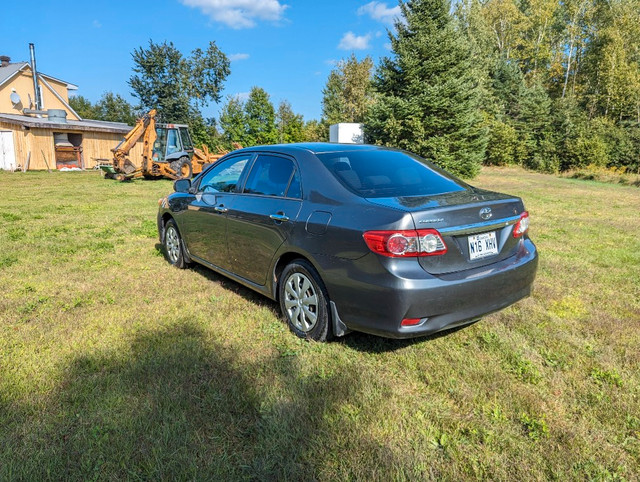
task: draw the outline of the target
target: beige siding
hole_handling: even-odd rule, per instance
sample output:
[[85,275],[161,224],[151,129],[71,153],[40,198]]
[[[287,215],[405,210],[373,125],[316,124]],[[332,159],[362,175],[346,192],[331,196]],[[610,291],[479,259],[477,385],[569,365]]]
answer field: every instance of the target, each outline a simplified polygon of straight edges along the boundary
[[[24,166],[30,151],[31,155],[29,167],[30,170],[42,170],[47,169],[47,161],[50,169],[55,169],[55,159],[53,130],[37,128],[27,129],[15,125],[0,122],[0,130],[11,130],[14,134],[14,143],[16,155],[16,164]],[[78,134],[82,134],[82,142],[84,165],[86,169],[94,168],[99,159],[106,159],[110,161],[113,156],[111,149],[116,148],[124,135],[113,133],[62,131],[56,129],[55,132],[66,132]],[[140,165],[142,154],[142,143],[138,142],[131,151],[129,157],[135,165]]]
[[[29,103],[29,97],[35,102],[33,79],[31,72],[30,67],[26,67],[8,82],[0,87],[0,113],[15,114],[22,114],[24,109],[35,108],[35,105]],[[55,95],[44,83],[40,82],[43,98],[43,107],[45,110],[52,109],[61,109],[66,111],[68,120],[79,120]],[[49,79],[47,81],[52,88],[64,101],[68,103],[68,95],[66,84]],[[10,95],[14,90],[20,96],[21,102],[16,105],[11,102]]]

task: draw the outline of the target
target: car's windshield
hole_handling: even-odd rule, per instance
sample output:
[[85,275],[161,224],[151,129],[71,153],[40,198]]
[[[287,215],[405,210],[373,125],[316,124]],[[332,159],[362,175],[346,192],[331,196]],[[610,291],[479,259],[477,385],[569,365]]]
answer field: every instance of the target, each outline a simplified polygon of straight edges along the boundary
[[403,152],[387,150],[368,150],[364,151],[350,151],[322,153],[316,155],[335,177],[348,188],[362,197],[396,197],[433,195],[464,190],[464,184],[429,164],[423,159]]

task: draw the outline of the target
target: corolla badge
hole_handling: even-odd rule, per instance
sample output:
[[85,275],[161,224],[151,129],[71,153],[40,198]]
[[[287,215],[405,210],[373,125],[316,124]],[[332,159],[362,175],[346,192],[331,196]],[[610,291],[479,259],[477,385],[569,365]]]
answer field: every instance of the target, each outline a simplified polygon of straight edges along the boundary
[[492,216],[492,211],[490,207],[484,207],[486,208],[482,208],[479,212],[479,215],[481,219],[486,220],[490,219]]

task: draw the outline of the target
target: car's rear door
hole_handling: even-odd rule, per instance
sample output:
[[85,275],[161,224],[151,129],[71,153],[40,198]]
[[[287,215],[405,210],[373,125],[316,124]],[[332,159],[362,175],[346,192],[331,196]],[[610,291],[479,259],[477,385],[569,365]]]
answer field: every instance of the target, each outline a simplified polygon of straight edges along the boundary
[[236,195],[228,213],[228,242],[229,256],[233,272],[244,278],[261,285],[266,283],[269,268],[276,251],[289,236],[297,219],[302,204],[300,178],[298,167],[294,159],[286,156],[265,153],[258,155],[248,175],[243,192]]
[[226,159],[204,174],[196,187],[195,198],[189,203],[187,211],[182,215],[180,228],[190,254],[213,265],[226,269],[230,268],[227,246],[227,216],[230,207],[233,203],[252,154],[244,154]]

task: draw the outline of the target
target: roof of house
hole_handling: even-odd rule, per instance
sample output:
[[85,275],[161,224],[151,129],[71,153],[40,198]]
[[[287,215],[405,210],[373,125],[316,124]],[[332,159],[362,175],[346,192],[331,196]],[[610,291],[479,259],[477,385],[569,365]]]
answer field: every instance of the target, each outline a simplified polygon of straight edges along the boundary
[[[25,62],[19,62],[15,63],[10,63],[5,67],[0,67],[0,86],[1,86],[12,78],[21,71],[26,68],[30,68],[29,63]],[[39,72],[41,76],[51,80],[66,84],[67,89],[72,90],[77,90],[78,86],[65,81],[43,73]]]
[[79,121],[69,120],[65,123],[52,121],[44,117],[36,117],[24,115],[12,114],[0,114],[0,122],[19,125],[31,128],[57,129],[67,131],[86,131],[99,132],[120,133],[125,134],[131,130],[131,127],[124,123],[103,121],[87,119]]

